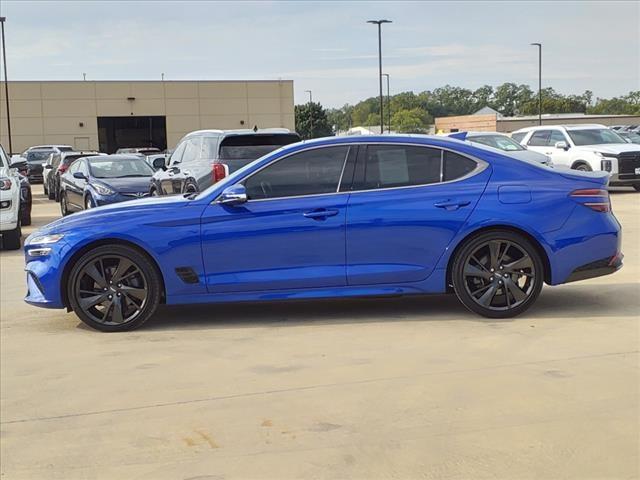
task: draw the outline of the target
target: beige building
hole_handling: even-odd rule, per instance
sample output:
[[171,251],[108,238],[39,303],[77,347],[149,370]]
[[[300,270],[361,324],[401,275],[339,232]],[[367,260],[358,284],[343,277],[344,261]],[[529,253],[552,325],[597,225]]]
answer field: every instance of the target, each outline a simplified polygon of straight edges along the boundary
[[[484,109],[475,114],[460,116],[440,117],[435,119],[436,132],[447,133],[461,131],[487,131],[509,133],[525,127],[537,126],[539,122],[538,116],[504,117],[497,113],[483,113],[488,110]],[[600,124],[608,126],[619,125],[640,125],[640,116],[636,115],[588,115],[576,113],[577,114],[548,114],[542,115],[542,125],[590,124]]]
[[[69,144],[79,149],[93,149],[110,153],[120,147],[155,146],[161,149],[174,147],[183,134],[200,129],[228,129],[281,127],[295,129],[294,111],[293,80],[276,81],[21,81],[9,82],[9,91],[13,154],[21,152],[30,146],[41,144]],[[0,88],[0,143],[8,150],[8,130],[4,88]]]

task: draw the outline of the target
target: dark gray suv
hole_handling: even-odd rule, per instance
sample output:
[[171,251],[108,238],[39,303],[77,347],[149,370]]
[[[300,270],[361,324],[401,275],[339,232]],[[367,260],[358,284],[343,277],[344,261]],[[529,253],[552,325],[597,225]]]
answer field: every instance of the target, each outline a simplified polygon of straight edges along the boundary
[[164,195],[199,192],[249,163],[281,147],[301,140],[299,135],[286,129],[273,129],[257,130],[203,130],[190,133],[181,139],[166,165],[163,158],[153,159],[153,165],[157,170],[151,181],[150,194],[155,195]]

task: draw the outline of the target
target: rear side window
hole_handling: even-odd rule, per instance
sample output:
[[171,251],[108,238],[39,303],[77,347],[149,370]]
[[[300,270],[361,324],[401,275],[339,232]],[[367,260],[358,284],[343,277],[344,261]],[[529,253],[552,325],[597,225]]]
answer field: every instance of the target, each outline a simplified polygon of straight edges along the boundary
[[533,133],[527,144],[530,146],[547,146],[549,138],[551,132],[548,130],[540,130],[542,131],[537,131]]
[[266,167],[247,179],[244,184],[249,199],[264,199],[321,194],[337,192],[341,176],[349,150],[349,146],[337,146],[314,149],[293,154]]
[[294,133],[289,134],[261,134],[233,135],[225,137],[220,143],[219,152],[220,159],[225,160],[255,160],[283,146],[300,141],[300,137]]
[[384,146],[368,146],[366,156],[363,189],[389,188],[436,183],[440,181],[442,151],[437,149],[423,147],[394,145]]
[[476,162],[468,158],[450,151],[444,151],[444,160],[443,181],[450,181],[455,180],[465,176],[472,172],[477,166]]

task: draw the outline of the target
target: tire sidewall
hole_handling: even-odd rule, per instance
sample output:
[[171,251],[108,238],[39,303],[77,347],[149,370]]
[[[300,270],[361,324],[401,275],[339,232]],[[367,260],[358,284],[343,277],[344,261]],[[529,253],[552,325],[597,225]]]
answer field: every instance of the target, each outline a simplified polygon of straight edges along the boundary
[[[519,234],[504,230],[495,230],[477,235],[467,240],[456,254],[451,272],[451,277],[455,292],[458,298],[467,309],[485,317],[498,319],[514,317],[524,312],[535,302],[541,291],[544,281],[544,265],[539,253],[530,240]],[[531,257],[536,272],[533,290],[527,299],[520,306],[507,310],[491,310],[483,307],[473,300],[465,287],[463,272],[467,257],[479,246],[490,240],[503,240],[515,243]]]
[[[94,329],[105,332],[113,332],[133,330],[139,327],[155,313],[161,298],[161,284],[160,275],[155,267],[147,257],[132,247],[121,245],[109,245],[95,248],[81,256],[74,264],[71,269],[67,286],[67,296],[70,306],[82,322]],[[146,303],[141,313],[132,321],[119,325],[105,325],[95,321],[83,312],[78,303],[75,293],[75,286],[78,280],[78,276],[83,267],[89,262],[99,257],[117,255],[125,257],[131,261],[143,272],[147,285],[147,296]]]

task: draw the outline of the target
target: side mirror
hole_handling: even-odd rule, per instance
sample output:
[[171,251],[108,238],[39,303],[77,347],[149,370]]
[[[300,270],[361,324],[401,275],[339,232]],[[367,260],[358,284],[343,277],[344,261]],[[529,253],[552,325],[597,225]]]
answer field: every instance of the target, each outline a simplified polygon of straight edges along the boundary
[[81,172],[75,172],[74,174],[73,172],[73,177],[77,179],[81,179],[85,180],[88,178]]
[[155,170],[166,170],[166,166],[167,158],[163,157],[158,157],[153,160],[152,165]]
[[554,144],[555,148],[558,149],[568,150],[569,148],[568,143],[567,145],[566,141],[559,141]]
[[246,203],[248,199],[247,196],[245,186],[241,184],[238,184],[225,188],[218,199],[218,203],[231,206]]

